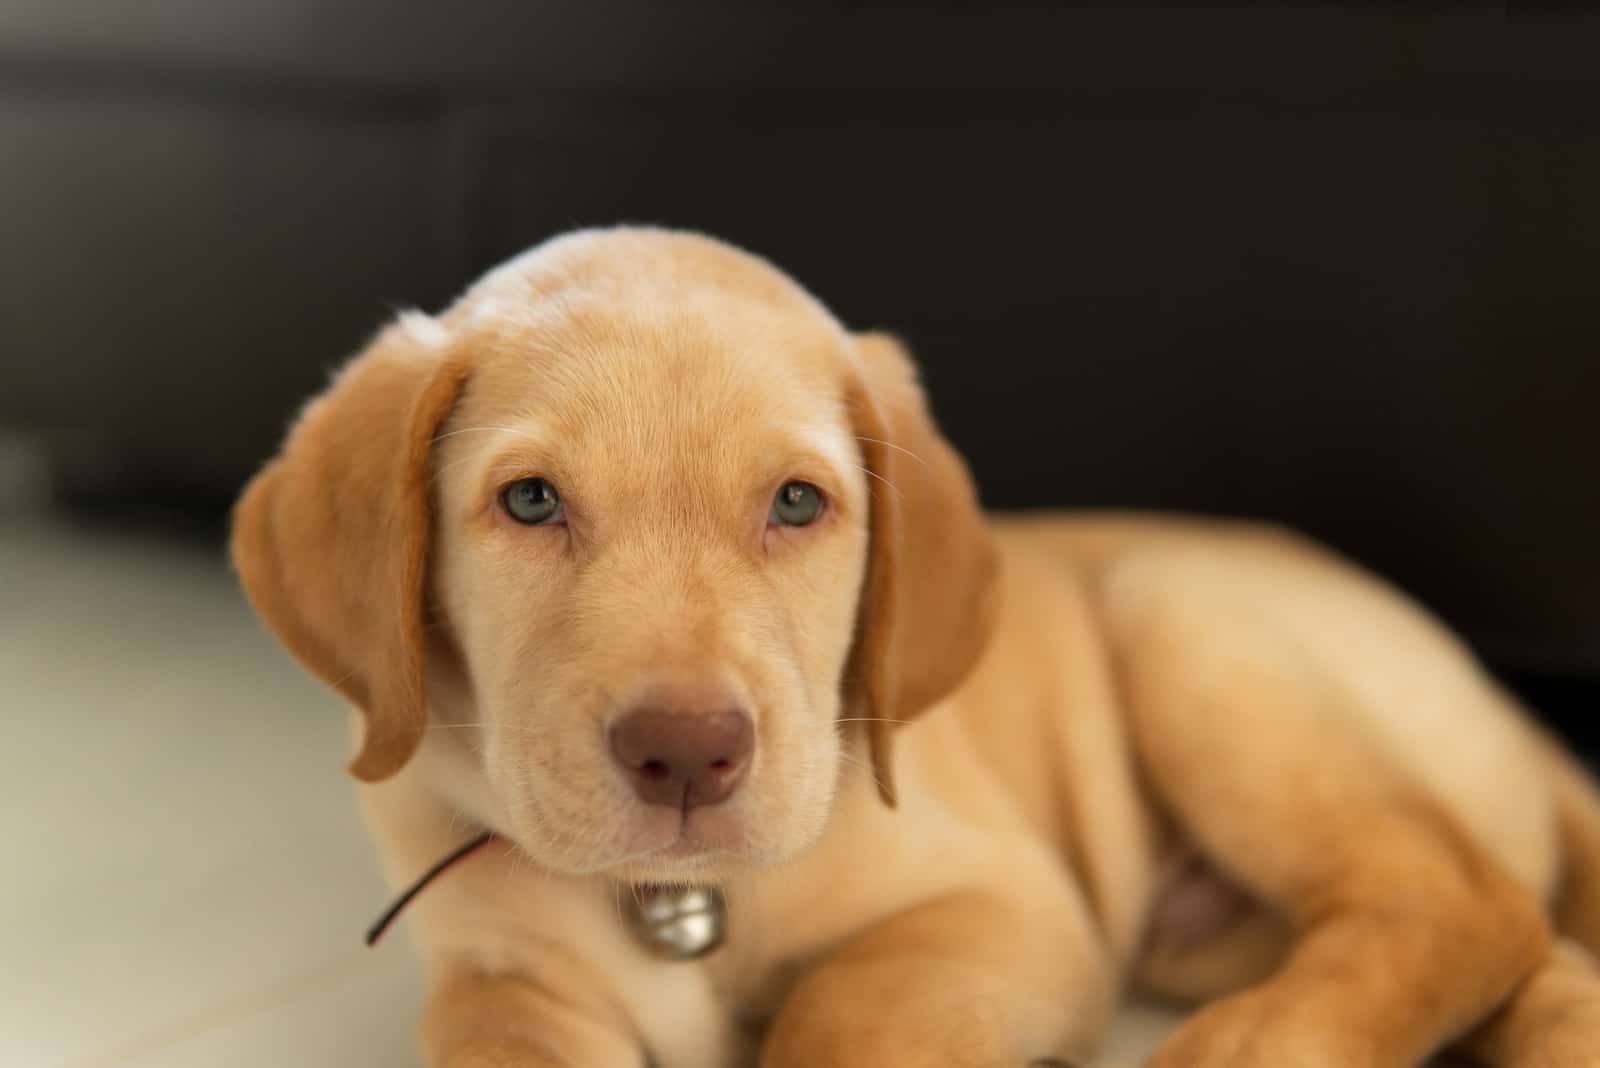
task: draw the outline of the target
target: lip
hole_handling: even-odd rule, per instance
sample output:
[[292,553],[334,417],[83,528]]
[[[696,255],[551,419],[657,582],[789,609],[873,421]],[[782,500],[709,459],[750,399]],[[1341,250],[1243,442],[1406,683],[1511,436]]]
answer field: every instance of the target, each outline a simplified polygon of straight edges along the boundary
[[713,855],[739,850],[748,844],[748,835],[741,819],[720,807],[692,809],[680,815],[670,830],[646,816],[646,823],[656,823],[652,828],[639,827],[638,843],[650,859],[660,860],[692,861],[705,859]]
[[659,856],[676,859],[681,858],[685,859],[699,857],[715,850],[715,846],[710,846],[697,840],[686,828],[681,829],[677,838],[670,844],[658,852]]

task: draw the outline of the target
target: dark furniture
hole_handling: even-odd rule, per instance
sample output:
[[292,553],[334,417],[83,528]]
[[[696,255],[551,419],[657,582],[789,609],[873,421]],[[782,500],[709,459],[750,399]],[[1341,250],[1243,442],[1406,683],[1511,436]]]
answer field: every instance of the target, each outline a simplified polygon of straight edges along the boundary
[[1461,627],[1490,659],[1557,704],[1584,705],[1600,686],[1600,274],[1600,24],[1590,17],[1464,8],[1401,16],[1354,5],[1266,10],[952,11],[842,2],[728,7],[648,3],[399,5],[312,0],[124,5],[108,1],[14,8],[0,18],[0,242],[0,420],[47,437],[69,500],[175,493],[217,507],[271,448],[298,404],[394,305],[438,306],[484,266],[569,226],[637,219],[705,229],[766,253],[809,283],[851,323],[899,330],[922,356],[939,412],[996,506],[1131,506],[1266,516],[1309,530],[1390,575]]

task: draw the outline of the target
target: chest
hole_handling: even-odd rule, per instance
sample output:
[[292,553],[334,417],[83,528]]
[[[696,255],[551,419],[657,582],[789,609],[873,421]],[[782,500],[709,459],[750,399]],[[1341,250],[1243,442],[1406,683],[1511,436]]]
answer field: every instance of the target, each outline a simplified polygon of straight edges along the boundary
[[[1009,827],[976,822],[949,808],[933,790],[914,790],[923,769],[908,765],[906,797],[892,813],[878,801],[874,783],[865,773],[842,782],[837,817],[825,838],[795,862],[773,869],[751,870],[726,885],[726,938],[721,947],[701,960],[647,967],[627,984],[628,1011],[643,1033],[657,1068],[742,1068],[754,1064],[760,1041],[797,981],[817,962],[859,934],[920,903],[964,889],[1006,870],[999,858],[1022,852],[1022,831],[1013,819]],[[683,1007],[675,1012],[658,1011],[665,1004]],[[691,1030],[703,1036],[692,1043],[686,1040]]]

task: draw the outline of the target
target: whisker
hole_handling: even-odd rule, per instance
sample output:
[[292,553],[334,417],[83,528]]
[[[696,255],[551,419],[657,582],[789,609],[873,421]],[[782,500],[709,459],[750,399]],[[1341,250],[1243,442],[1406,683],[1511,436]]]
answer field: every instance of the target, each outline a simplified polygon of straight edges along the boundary
[[430,477],[429,482],[430,487],[442,476],[449,471],[478,459],[476,456],[467,456],[455,460],[436,469]]
[[430,444],[458,435],[473,432],[499,432],[513,434],[527,434],[525,430],[519,428],[493,425],[485,425],[458,429],[438,435],[430,439]]
[[508,731],[524,737],[538,739],[545,736],[545,732],[535,727],[515,723],[497,724],[482,722],[471,722],[469,723],[430,723],[424,725],[424,731],[441,730],[487,730]]
[[860,441],[882,445],[905,454],[924,466],[928,466],[927,462],[917,454],[892,442],[884,440],[856,434],[856,439]]
[[862,465],[854,465],[860,470],[872,478],[877,479],[885,485],[899,497],[903,499],[903,495],[899,489],[894,483],[884,476]]
[[841,751],[838,755],[843,762],[856,767],[865,772],[880,789],[886,793],[890,793],[888,787],[869,764],[847,752]]
[[359,669],[352,669],[332,682],[331,685],[336,690],[344,684],[352,679],[359,673]]

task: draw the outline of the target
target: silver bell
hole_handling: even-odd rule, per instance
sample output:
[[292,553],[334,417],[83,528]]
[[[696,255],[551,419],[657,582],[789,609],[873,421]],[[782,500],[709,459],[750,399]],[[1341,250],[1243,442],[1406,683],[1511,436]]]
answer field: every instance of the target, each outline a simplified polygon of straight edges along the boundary
[[[701,958],[716,950],[726,938],[727,903],[720,889],[712,887],[693,887],[639,886],[631,890],[630,924],[635,935],[653,955],[670,961],[683,961]],[[629,898],[629,889],[623,890],[625,904]]]

